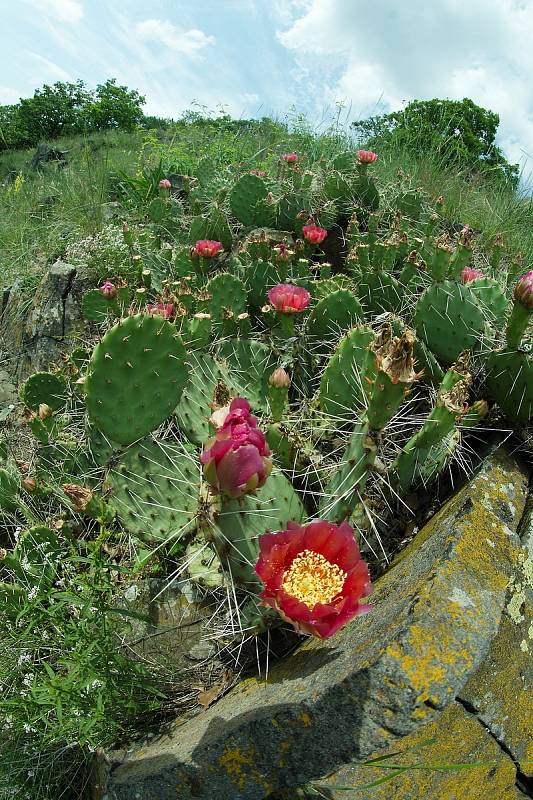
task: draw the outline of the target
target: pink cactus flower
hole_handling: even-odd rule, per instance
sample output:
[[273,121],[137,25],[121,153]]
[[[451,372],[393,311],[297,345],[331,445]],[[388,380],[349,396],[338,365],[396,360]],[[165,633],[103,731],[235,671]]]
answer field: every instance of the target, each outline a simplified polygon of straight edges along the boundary
[[295,152],[290,152],[292,153],[287,153],[282,155],[282,160],[283,160],[287,163],[292,164],[298,162],[299,157],[297,153]]
[[116,286],[111,281],[107,279],[102,284],[99,288],[100,293],[104,296],[106,300],[111,300],[115,298],[117,293]]
[[270,303],[278,313],[289,314],[302,312],[308,307],[310,300],[310,294],[305,288],[289,284],[278,284],[268,291],[267,296]]
[[159,315],[166,319],[172,318],[174,311],[174,307],[173,303],[165,303],[161,302],[156,304],[147,304],[147,310],[149,313]]
[[250,169],[250,174],[260,177],[266,177],[267,173],[264,171],[256,169],[252,169],[251,171]]
[[327,230],[311,223],[310,225],[303,226],[302,230],[304,237],[306,241],[314,245],[321,244],[327,236],[328,234]]
[[483,272],[469,267],[464,267],[460,275],[462,283],[465,284],[477,279],[486,277]]
[[264,485],[272,469],[271,453],[267,444],[264,433],[257,427],[257,418],[250,413],[250,405],[245,398],[237,398],[212,421],[219,425],[213,438],[208,441],[201,457],[205,479],[216,493],[222,493],[234,499],[253,492]]
[[378,155],[375,152],[367,150],[359,150],[357,154],[358,160],[360,164],[369,164],[374,163],[378,159]]
[[218,255],[224,248],[221,242],[212,240],[198,240],[193,249],[193,254],[199,257],[206,258],[212,258]]
[[361,558],[352,528],[345,522],[338,526],[328,521],[318,520],[302,527],[289,521],[286,531],[262,534],[259,539],[260,553],[255,570],[265,586],[260,596],[263,604],[273,608],[300,633],[310,634],[322,638],[330,637],[354,617],[368,612],[372,607],[360,601],[372,592],[368,566]]
[[163,189],[170,189],[172,185],[170,180],[166,178],[159,180],[159,187]]
[[533,311],[533,269],[523,274],[516,284],[514,292],[514,299],[519,302],[529,311]]

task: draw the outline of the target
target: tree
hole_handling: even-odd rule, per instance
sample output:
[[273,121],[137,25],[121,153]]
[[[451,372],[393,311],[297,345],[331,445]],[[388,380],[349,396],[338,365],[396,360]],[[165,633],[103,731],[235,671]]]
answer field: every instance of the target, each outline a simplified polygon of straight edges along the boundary
[[75,83],[57,82],[52,86],[44,85],[41,89],[37,89],[32,98],[22,99],[19,104],[20,122],[27,134],[28,141],[33,144],[42,139],[54,139],[61,135],[67,135],[79,132],[83,108],[91,99],[91,93],[87,90],[83,81],[79,80]]
[[20,118],[19,105],[7,105],[5,106],[0,106],[0,151],[23,148],[32,143],[28,141],[28,135],[24,128]]
[[433,152],[445,165],[453,165],[483,172],[490,171],[515,185],[518,181],[519,167],[509,163],[495,142],[499,121],[499,115],[474,104],[472,100],[466,98],[461,101],[435,99],[427,101],[411,101],[404,110],[357,121],[352,124],[360,139],[373,149],[408,149],[410,153],[423,157]]
[[115,79],[108,79],[105,83],[97,86],[94,100],[86,106],[85,113],[89,129],[98,130],[119,129],[132,132],[142,121],[144,116],[141,108],[145,103],[145,97],[135,90],[130,90],[125,86],[118,86]]

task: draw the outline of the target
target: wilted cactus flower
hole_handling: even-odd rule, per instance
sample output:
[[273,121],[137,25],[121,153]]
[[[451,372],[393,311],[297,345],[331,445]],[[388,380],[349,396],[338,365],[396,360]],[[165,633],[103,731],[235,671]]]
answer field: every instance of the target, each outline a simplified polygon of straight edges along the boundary
[[327,230],[311,223],[310,225],[303,226],[302,230],[304,238],[306,239],[306,241],[314,245],[321,244],[327,236],[328,234]]
[[110,300],[116,297],[117,291],[116,286],[109,280],[105,280],[99,288],[100,293],[108,300]]
[[221,242],[212,240],[198,240],[193,249],[194,255],[204,258],[212,258],[218,255],[224,248]]
[[209,440],[201,456],[201,460],[205,479],[216,493],[222,493],[234,499],[254,491],[264,485],[272,469],[271,453],[266,441],[264,433],[257,427],[257,418],[250,413],[250,405],[245,398],[235,398],[227,408],[225,414],[218,414],[217,418],[211,418],[219,426],[213,438]]
[[311,634],[320,638],[330,637],[355,616],[365,613],[372,607],[368,604],[361,603],[361,599],[369,595],[372,589],[367,565],[361,558],[352,528],[345,522],[338,526],[328,521],[318,520],[302,526],[289,522],[285,531],[274,533],[266,533],[259,537],[260,554],[255,570],[265,586],[260,596],[264,605],[272,607],[300,633]]
[[286,314],[290,314],[302,312],[308,307],[310,300],[310,294],[305,288],[296,286],[291,284],[278,284],[268,291],[267,297],[269,301],[278,313]]
[[358,160],[360,164],[369,164],[374,163],[378,159],[378,155],[375,152],[367,150],[359,150],[357,154]]
[[460,275],[462,283],[466,284],[470,282],[479,278],[484,278],[485,276],[483,272],[469,267],[464,267]]
[[147,311],[152,314],[160,315],[166,319],[170,319],[174,313],[174,307],[173,303],[165,303],[161,302],[156,304],[147,304]]
[[260,177],[266,177],[267,173],[265,171],[257,169],[252,169],[251,171],[250,169],[250,174]]
[[282,160],[283,160],[287,163],[291,164],[297,162],[299,158],[297,153],[295,152],[291,152],[282,155]]
[[163,189],[170,189],[172,185],[170,180],[166,178],[159,180],[159,187]]
[[514,292],[514,299],[518,301],[529,311],[533,311],[533,269],[523,274],[516,284]]

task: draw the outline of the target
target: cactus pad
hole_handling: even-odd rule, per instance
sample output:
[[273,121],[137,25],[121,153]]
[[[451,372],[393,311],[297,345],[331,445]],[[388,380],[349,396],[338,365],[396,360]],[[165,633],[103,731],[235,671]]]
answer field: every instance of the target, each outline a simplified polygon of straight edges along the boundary
[[417,334],[437,357],[448,364],[454,362],[462,351],[478,348],[481,340],[487,332],[486,322],[481,309],[467,286],[451,281],[445,281],[428,287],[417,303],[414,320]]
[[352,420],[364,411],[366,407],[366,396],[364,390],[364,382],[368,369],[374,362],[374,356],[369,351],[369,346],[374,340],[374,334],[370,328],[358,327],[350,332],[343,340],[331,358],[321,378],[319,399],[321,408],[324,412],[342,420]]
[[363,273],[358,286],[358,295],[362,305],[369,314],[378,315],[390,311],[399,312],[404,304],[405,298],[405,287],[401,286],[394,276],[381,270],[376,272]]
[[264,201],[268,194],[268,189],[264,179],[251,174],[243,174],[234,186],[230,194],[230,207],[237,220],[246,226],[268,226],[274,221],[274,211],[269,215]]
[[67,388],[65,379],[60,375],[47,372],[37,372],[30,376],[23,385],[20,392],[20,397],[23,403],[32,410],[37,411],[40,404],[47,404],[54,411],[59,411],[63,409],[66,403],[66,394]]
[[192,532],[196,522],[200,477],[197,459],[180,444],[164,442],[149,437],[133,445],[124,452],[117,464],[108,474],[106,481],[113,487],[109,500],[116,509],[118,516],[125,528],[145,542],[157,543],[169,540],[175,541]]
[[123,445],[128,445],[152,431],[170,415],[178,402],[187,379],[186,352],[175,327],[159,316],[139,314],[128,318],[110,329],[96,347],[90,360],[87,379],[85,384],[87,409],[91,420],[109,439]]
[[508,419],[523,424],[529,424],[533,417],[533,355],[529,352],[511,351],[491,353],[487,360],[487,386],[490,393]]
[[236,393],[247,398],[254,409],[268,412],[268,379],[278,363],[270,348],[260,342],[247,339],[230,339],[221,343],[217,355],[229,373],[231,386]]
[[213,359],[202,352],[189,354],[189,372],[190,378],[183,391],[180,401],[175,410],[175,414],[180,428],[188,439],[195,444],[203,445],[210,436],[209,419],[213,411],[210,405],[212,403],[217,385],[222,385],[229,389],[229,376],[226,370]]
[[332,293],[318,302],[314,307],[307,320],[307,328],[308,334],[321,340],[330,340],[351,328],[362,318],[362,309],[358,300],[348,289],[341,289]]

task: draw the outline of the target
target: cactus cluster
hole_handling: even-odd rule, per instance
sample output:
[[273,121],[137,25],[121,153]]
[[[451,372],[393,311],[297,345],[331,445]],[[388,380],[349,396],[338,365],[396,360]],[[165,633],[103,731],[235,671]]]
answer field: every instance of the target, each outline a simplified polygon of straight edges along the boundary
[[[182,572],[204,592],[229,587],[252,597],[244,619],[259,629],[273,614],[256,606],[260,582],[254,570],[260,536],[315,517],[338,525],[346,521],[364,532],[372,518],[371,503],[385,497],[380,512],[385,516],[398,500],[423,489],[442,472],[458,448],[464,432],[486,418],[490,406],[516,427],[530,425],[533,406],[533,368],[528,332],[532,308],[530,282],[525,281],[510,300],[500,240],[487,260],[488,275],[474,275],[472,231],[465,229],[452,238],[429,199],[403,179],[381,197],[370,171],[373,153],[343,153],[327,166],[283,158],[271,177],[243,172],[223,183],[209,164],[200,164],[186,191],[192,215],[185,243],[164,243],[157,234],[149,270],[141,239],[128,229],[126,243],[136,258],[138,282],[110,298],[95,288],[82,303],[87,319],[98,323],[100,339],[89,357],[77,360],[74,374],[37,373],[24,384],[20,397],[31,413],[43,451],[65,436],[69,414],[85,417],[82,463],[92,465],[91,492],[106,504],[96,516],[122,528],[147,547],[182,559]],[[12,572],[21,555],[42,566],[29,542],[42,542],[41,555],[53,552],[53,535],[33,528],[9,555]],[[18,474],[11,464],[0,469],[0,507],[17,509]],[[410,422],[402,427],[396,423],[411,407]]]

